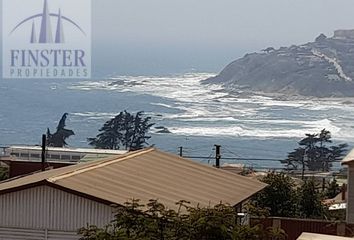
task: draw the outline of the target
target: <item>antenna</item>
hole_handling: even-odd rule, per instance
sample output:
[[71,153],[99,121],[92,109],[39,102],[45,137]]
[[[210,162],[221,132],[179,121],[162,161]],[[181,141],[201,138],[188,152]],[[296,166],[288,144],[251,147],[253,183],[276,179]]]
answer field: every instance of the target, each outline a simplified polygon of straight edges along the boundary
[[215,155],[216,165],[215,163],[216,168],[220,168],[221,151],[221,145],[213,145],[216,147]]
[[45,171],[46,153],[46,136],[44,133],[42,136],[42,145],[41,160],[41,170],[44,171]]

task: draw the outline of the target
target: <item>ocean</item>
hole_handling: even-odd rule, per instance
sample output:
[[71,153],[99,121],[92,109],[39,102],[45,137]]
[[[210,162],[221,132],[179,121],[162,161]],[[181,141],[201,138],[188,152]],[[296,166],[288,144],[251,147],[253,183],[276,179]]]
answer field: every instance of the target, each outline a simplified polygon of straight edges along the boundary
[[76,133],[67,141],[70,147],[88,147],[86,138],[96,136],[103,123],[123,110],[132,112],[143,111],[151,117],[156,127],[165,127],[172,133],[158,133],[158,129],[153,128],[150,133],[152,137],[149,143],[160,149],[177,154],[182,146],[184,156],[195,156],[197,161],[214,164],[214,144],[221,144],[222,163],[240,163],[257,168],[277,168],[282,167],[278,160],[286,158],[288,152],[296,147],[298,141],[308,133],[315,133],[325,128],[331,132],[335,143],[347,143],[354,146],[354,104],[338,99],[323,99],[281,100],[256,94],[238,96],[230,94],[219,86],[211,86],[200,84],[203,80],[216,74],[192,72],[188,73],[160,76],[120,76],[114,75],[92,80],[46,80],[40,79],[2,80],[0,86],[0,145],[4,146],[16,144],[40,144],[41,136],[49,128],[54,131],[63,113],[68,112],[67,127]]

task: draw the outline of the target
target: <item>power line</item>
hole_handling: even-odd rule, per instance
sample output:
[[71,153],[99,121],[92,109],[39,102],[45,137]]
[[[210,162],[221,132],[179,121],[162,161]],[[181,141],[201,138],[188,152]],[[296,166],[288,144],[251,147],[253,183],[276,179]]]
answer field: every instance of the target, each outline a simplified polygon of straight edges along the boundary
[[[221,157],[221,159],[229,160],[244,161],[275,161],[279,162],[284,160],[286,159],[282,159],[264,158],[246,158],[228,157]],[[209,158],[211,157],[199,156],[183,156],[186,158],[197,159]],[[342,161],[340,160],[336,160],[331,162],[336,162],[340,163]]]
[[232,154],[236,157],[239,158],[240,156],[236,153],[223,146],[223,149]]
[[[259,161],[278,161],[278,162],[283,160],[285,159],[278,159],[262,158],[244,158],[228,157],[221,157],[221,159],[230,160],[235,160],[240,161],[238,160],[248,161],[252,160]],[[183,156],[186,158],[199,159],[207,158],[209,157],[201,156]]]
[[253,147],[242,146],[242,149],[256,150],[261,151],[267,152],[271,152],[284,153],[283,151],[278,150],[268,149]]
[[[238,154],[232,151],[225,147],[223,148],[228,152],[232,154],[237,158],[241,158]],[[248,162],[248,164],[252,165],[252,166],[255,164],[248,160],[244,160]]]

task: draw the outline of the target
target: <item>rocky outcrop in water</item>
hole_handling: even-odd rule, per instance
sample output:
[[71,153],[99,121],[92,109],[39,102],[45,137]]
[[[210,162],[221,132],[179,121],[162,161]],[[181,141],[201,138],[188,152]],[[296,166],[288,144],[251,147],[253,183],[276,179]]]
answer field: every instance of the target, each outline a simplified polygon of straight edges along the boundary
[[260,53],[254,53],[248,54],[225,67],[220,74],[204,81],[205,84],[220,84],[227,90],[235,92],[250,92],[277,93],[289,95],[296,95],[320,97],[354,97],[354,30],[336,30],[334,36],[329,38],[322,34],[316,38],[315,42],[311,42],[297,46],[283,47],[276,49],[270,47],[264,50]]

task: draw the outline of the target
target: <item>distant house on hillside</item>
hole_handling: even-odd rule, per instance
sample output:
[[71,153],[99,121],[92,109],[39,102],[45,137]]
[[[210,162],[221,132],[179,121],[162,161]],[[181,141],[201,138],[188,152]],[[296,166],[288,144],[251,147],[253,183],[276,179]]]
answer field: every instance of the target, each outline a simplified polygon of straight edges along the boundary
[[151,148],[108,158],[42,172],[0,183],[0,239],[26,239],[30,236],[34,239],[56,239],[78,239],[75,233],[78,228],[91,224],[102,226],[110,222],[113,217],[113,204],[121,205],[131,199],[139,199],[145,204],[151,199],[157,199],[170,209],[176,209],[176,201],[183,200],[190,201],[192,205],[208,206],[217,204],[221,202],[230,204],[240,208],[243,202],[265,187],[264,183],[222,170],[205,165],[154,149]]
[[334,33],[334,38],[337,39],[354,39],[354,30],[352,29],[347,30],[341,29],[339,30],[335,30]]

